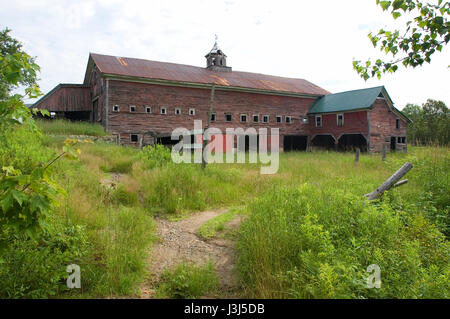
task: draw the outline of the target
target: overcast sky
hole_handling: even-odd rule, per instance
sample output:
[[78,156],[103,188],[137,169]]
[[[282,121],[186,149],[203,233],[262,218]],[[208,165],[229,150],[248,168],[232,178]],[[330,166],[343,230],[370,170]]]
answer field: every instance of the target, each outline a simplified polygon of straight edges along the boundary
[[213,46],[215,33],[219,38],[219,46],[228,55],[227,63],[235,70],[306,79],[334,93],[342,91],[382,85],[386,87],[397,108],[401,109],[408,103],[422,104],[429,98],[442,100],[450,107],[450,47],[432,57],[431,63],[415,69],[400,68],[395,74],[364,82],[352,68],[352,58],[362,59],[382,57],[381,53],[373,48],[367,35],[371,31],[377,31],[382,27],[395,27],[389,14],[381,10],[374,0],[287,1],[279,0],[238,1],[233,0],[219,1],[206,0],[172,1],[130,1],[100,0],[96,1],[28,0],[0,0],[0,28],[10,27],[12,35],[23,43],[26,52],[37,57],[37,63],[41,66],[40,83],[42,91],[46,93],[59,83],[82,83],[89,52],[112,55],[186,64],[204,67],[206,63],[204,56]]

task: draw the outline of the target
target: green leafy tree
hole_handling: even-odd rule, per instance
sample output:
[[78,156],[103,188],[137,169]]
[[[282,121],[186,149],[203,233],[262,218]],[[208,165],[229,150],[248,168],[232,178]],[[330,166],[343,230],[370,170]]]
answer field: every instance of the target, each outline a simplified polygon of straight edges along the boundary
[[[2,163],[3,167],[0,168],[0,228],[6,225],[14,227],[18,232],[25,232],[31,236],[38,230],[45,226],[45,218],[56,203],[59,195],[64,193],[63,189],[53,182],[50,176],[50,166],[57,160],[63,156],[68,156],[75,159],[80,150],[75,147],[79,140],[67,140],[62,153],[48,163],[34,168],[27,174],[23,174],[21,170],[14,167],[8,163]],[[21,50],[18,41],[8,36],[9,29],[5,29],[1,34],[0,43],[1,54],[0,59],[0,147],[8,148],[10,133],[19,127],[23,127],[36,134],[41,134],[32,116],[38,112],[48,115],[48,110],[31,110],[25,106],[23,101],[25,97],[34,98],[42,94],[36,82],[36,75],[39,69],[30,56]],[[25,86],[25,94],[11,94],[12,89],[21,85]]]
[[7,81],[0,81],[0,99],[7,97],[11,91],[21,85],[23,85],[32,88],[36,86],[37,74],[39,71],[39,66],[35,63],[35,59],[27,54],[22,49],[22,44],[17,40],[11,37],[9,34],[12,30],[6,28],[0,32],[0,56],[3,60],[2,65],[2,76],[8,76]]
[[412,20],[407,21],[404,31],[396,30],[391,31],[380,29],[377,34],[369,33],[368,36],[375,48],[378,48],[386,54],[392,56],[391,61],[385,61],[378,59],[374,62],[369,59],[365,63],[355,59],[352,64],[355,71],[365,80],[375,76],[379,79],[385,72],[392,73],[398,70],[398,64],[402,64],[406,67],[415,67],[420,66],[425,62],[430,63],[432,55],[437,51],[441,51],[450,39],[450,22],[448,22],[448,16],[450,12],[450,2],[440,0],[435,4],[426,3],[416,0],[405,0],[383,1],[377,0],[376,3],[385,11],[389,10],[393,18],[397,19],[404,14],[416,15]]
[[448,108],[444,102],[428,99],[427,102],[420,106],[413,104],[409,104],[402,110],[412,121],[408,128],[408,140],[414,144],[422,144],[437,143],[441,145],[450,145],[450,113]]

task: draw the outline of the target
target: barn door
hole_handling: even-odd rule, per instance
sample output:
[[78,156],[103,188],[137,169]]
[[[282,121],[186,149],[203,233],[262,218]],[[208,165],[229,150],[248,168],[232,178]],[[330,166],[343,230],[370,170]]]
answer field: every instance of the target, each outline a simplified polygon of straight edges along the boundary
[[394,151],[396,150],[396,137],[391,137],[390,148],[393,152]]

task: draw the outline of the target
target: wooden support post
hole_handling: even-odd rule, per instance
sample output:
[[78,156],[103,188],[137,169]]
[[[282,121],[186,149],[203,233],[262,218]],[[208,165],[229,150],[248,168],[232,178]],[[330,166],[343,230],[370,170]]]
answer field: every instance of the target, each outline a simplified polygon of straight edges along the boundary
[[356,148],[355,159],[355,163],[358,163],[359,161],[360,152],[360,148]]
[[382,160],[385,161],[386,157],[386,144],[383,144],[382,151]]
[[[378,188],[374,191],[365,195],[369,200],[373,200],[379,198],[383,193],[391,188],[398,181],[413,167],[411,163],[407,162],[390,177]],[[407,182],[403,181],[400,181],[398,186],[402,185],[403,184]]]
[[[207,129],[209,129],[210,128],[211,118],[213,107],[214,98],[215,88],[215,84],[212,84],[210,99],[210,102],[208,116]],[[205,169],[207,164],[206,160],[205,159],[205,151],[207,143],[204,133],[203,134],[202,156],[202,168]]]

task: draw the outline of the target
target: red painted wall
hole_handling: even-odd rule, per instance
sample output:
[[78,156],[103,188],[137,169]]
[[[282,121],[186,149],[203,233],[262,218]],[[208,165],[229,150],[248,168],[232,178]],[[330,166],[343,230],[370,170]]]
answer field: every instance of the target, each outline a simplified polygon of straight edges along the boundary
[[354,112],[344,112],[338,114],[344,114],[344,126],[337,126],[337,113],[322,114],[322,127],[316,127],[315,116],[309,116],[309,131],[312,137],[319,134],[331,134],[335,138],[336,142],[342,134],[359,133],[367,137],[368,131],[367,111],[356,111]]

